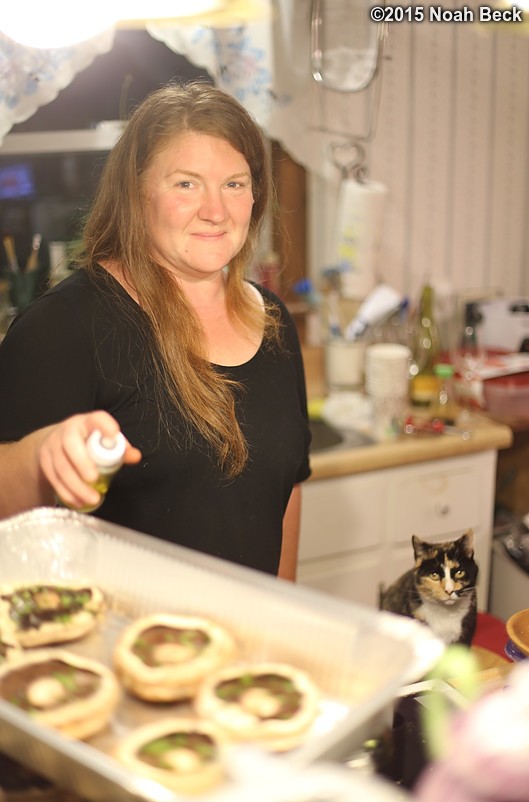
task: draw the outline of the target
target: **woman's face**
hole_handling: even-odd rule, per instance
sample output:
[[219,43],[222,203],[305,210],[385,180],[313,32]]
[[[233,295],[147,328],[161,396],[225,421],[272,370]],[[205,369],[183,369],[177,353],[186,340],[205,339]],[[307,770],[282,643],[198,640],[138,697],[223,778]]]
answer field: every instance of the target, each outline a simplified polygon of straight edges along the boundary
[[146,217],[153,257],[162,265],[172,270],[179,278],[196,279],[222,270],[238,252],[246,240],[252,213],[253,197],[250,168],[244,156],[233,148],[227,141],[203,133],[187,132],[176,137],[169,146],[155,157],[145,176]]

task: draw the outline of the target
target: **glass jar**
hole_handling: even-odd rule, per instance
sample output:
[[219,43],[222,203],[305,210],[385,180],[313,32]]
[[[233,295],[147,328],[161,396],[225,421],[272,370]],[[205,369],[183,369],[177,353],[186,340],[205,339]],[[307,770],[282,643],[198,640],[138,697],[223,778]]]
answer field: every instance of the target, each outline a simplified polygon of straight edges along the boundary
[[460,413],[460,409],[455,400],[453,384],[454,368],[451,364],[439,363],[434,366],[434,371],[439,383],[437,397],[431,408],[431,418],[440,420],[447,425],[455,425]]

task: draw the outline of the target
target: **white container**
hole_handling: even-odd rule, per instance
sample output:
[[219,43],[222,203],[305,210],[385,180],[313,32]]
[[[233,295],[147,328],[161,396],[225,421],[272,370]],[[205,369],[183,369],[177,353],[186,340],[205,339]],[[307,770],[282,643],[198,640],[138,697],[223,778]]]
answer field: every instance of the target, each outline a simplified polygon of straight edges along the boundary
[[[489,612],[505,622],[515,613],[529,606],[529,574],[508,555],[500,541],[493,541],[490,584],[489,607]],[[506,633],[506,643],[508,638]]]
[[340,266],[342,279],[342,291],[345,298],[361,300],[374,288],[376,281],[377,263],[382,233],[382,227],[388,191],[382,183],[369,181],[362,184],[353,179],[344,179],[340,185],[336,213],[336,226],[334,238],[337,247],[332,262]]
[[353,342],[340,338],[335,338],[328,341],[324,347],[325,370],[326,382],[329,392],[351,391],[362,387],[364,376],[364,365],[365,343],[358,341]]
[[389,392],[408,392],[410,362],[411,358],[411,351],[407,346],[396,343],[376,343],[367,347],[365,354],[365,380],[366,390],[370,395],[379,394],[383,395]]
[[365,369],[365,392],[371,398],[373,407],[373,433],[376,440],[381,442],[395,439],[401,434],[402,425],[409,399],[409,369],[411,357],[411,351],[407,346],[396,343],[377,343],[366,348]]

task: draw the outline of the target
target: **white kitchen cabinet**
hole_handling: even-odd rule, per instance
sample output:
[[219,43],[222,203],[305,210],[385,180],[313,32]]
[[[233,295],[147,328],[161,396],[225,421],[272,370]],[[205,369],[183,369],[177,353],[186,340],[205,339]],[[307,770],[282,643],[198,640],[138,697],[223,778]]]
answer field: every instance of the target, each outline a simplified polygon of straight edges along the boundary
[[298,583],[369,606],[378,606],[379,584],[388,584],[413,565],[412,534],[432,542],[456,538],[469,528],[474,530],[476,557],[480,571],[478,585],[478,602],[480,609],[487,610],[493,524],[496,462],[497,451],[489,450],[461,456],[307,482],[304,486],[298,572]]
[[303,561],[298,565],[298,583],[307,585],[314,589],[371,607],[378,607],[378,587],[380,579],[380,552],[376,550],[352,552],[342,555]]

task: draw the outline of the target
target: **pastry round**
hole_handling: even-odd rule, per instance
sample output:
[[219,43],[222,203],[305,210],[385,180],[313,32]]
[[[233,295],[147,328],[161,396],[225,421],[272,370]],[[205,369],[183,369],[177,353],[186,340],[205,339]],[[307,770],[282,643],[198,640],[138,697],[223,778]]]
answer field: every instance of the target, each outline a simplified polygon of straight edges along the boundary
[[170,614],[155,614],[138,619],[127,627],[120,636],[114,651],[114,667],[124,686],[132,694],[148,701],[163,702],[180,700],[193,696],[203,678],[225,664],[235,656],[236,644],[230,633],[221,626],[208,619],[195,616]]
[[225,667],[206,679],[197,693],[195,700],[195,709],[200,716],[214,722],[235,739],[257,741],[259,745],[274,751],[283,751],[294,747],[303,741],[318,712],[319,692],[307,674],[291,666],[278,663],[247,664]]
[[90,585],[49,583],[42,583],[3,585],[0,589],[0,620],[9,621],[14,627],[14,636],[22,648],[36,647],[75,640],[84,636],[96,626],[99,614],[104,610],[104,598],[102,592],[96,587]]
[[132,770],[164,785],[177,792],[186,793],[195,793],[205,791],[220,783],[224,777],[220,751],[227,737],[213,724],[189,718],[172,718],[156,722],[134,730],[120,741],[114,749],[114,757]]
[[0,667],[0,697],[27,712],[39,724],[51,727],[74,738],[87,739],[105,727],[120,699],[120,687],[112,671],[100,663],[63,650],[55,649],[41,649],[21,654]]

